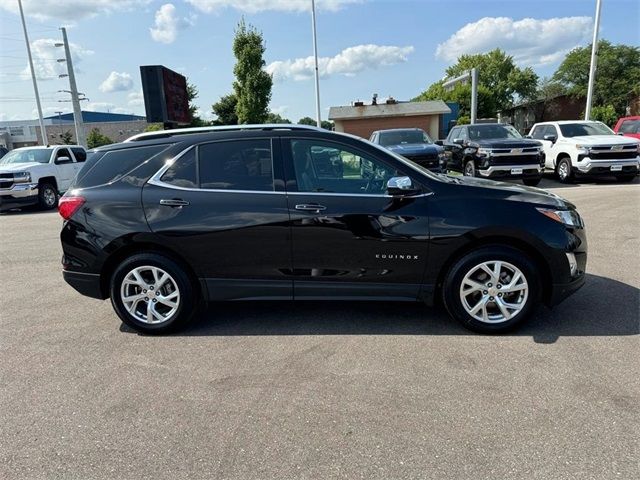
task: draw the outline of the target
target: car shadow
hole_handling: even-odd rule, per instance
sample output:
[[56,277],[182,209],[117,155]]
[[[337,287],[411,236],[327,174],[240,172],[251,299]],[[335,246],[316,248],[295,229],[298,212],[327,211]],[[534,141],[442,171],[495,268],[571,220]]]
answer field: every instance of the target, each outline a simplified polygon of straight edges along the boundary
[[[442,308],[428,308],[419,303],[386,302],[299,301],[295,302],[235,302],[213,303],[202,313],[198,315],[186,329],[175,334],[179,336],[355,335],[476,335],[449,318]],[[624,336],[640,334],[640,289],[618,281],[594,275],[588,275],[586,285],[563,303],[551,310],[541,307],[531,320],[514,332],[506,334],[513,336],[531,336],[536,343],[549,344],[564,336]],[[135,333],[123,324],[120,331]]]
[[640,177],[637,176],[635,179],[629,182],[621,182],[612,177],[597,177],[593,178],[585,177],[576,179],[573,183],[567,183],[569,184],[562,183],[557,179],[553,173],[544,173],[542,181],[538,186],[538,188],[546,189],[553,188],[553,189],[560,188],[574,188],[586,185],[606,186],[607,185],[635,185],[640,184]]
[[38,208],[33,206],[23,207],[9,210],[1,211],[0,216],[8,216],[27,215],[31,215],[48,214],[57,213],[57,209],[46,210],[42,210]]

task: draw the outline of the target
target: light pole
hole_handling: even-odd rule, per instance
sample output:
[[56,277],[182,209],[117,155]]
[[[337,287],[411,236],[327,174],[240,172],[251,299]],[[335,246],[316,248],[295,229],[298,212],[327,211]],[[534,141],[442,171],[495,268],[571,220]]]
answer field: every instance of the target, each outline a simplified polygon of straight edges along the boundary
[[312,18],[313,45],[314,53],[315,75],[315,83],[316,105],[316,115],[317,127],[321,128],[321,116],[320,103],[319,80],[318,60],[317,41],[316,23],[315,8],[315,0],[311,0]]
[[599,29],[601,8],[601,0],[596,0],[596,11],[595,16],[591,55],[589,76],[585,114],[585,121],[590,119],[593,96],[594,84],[597,66],[598,44]]
[[465,82],[471,80],[471,105],[470,124],[475,124],[477,120],[477,94],[478,72],[477,68],[472,68],[472,69],[459,76],[452,79],[446,81],[442,84],[445,89],[452,87],[461,82]]

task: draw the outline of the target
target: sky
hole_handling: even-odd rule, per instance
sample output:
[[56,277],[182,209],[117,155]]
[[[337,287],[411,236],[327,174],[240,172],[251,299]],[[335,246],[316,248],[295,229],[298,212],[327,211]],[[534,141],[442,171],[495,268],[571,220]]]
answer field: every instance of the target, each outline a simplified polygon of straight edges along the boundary
[[[56,61],[64,52],[52,44],[61,40],[60,26],[66,26],[79,89],[90,100],[82,103],[83,109],[144,115],[139,66],[160,64],[184,74],[199,90],[198,104],[202,117],[211,119],[211,104],[232,91],[234,57],[231,49],[235,27],[242,17],[264,34],[266,70],[274,76],[271,110],[297,122],[303,116],[315,117],[315,100],[310,0],[23,0],[25,13],[45,116],[71,111],[68,94],[57,91],[69,89],[68,79],[57,77],[66,70],[65,64]],[[444,71],[461,54],[486,52],[498,46],[514,57],[519,66],[530,66],[541,76],[550,76],[570,49],[591,43],[596,0],[316,0],[321,106],[322,117],[326,120],[330,106],[347,105],[356,100],[370,101],[374,92],[382,99],[390,96],[407,101],[444,76]],[[0,121],[37,118],[17,0],[0,0]],[[600,37],[616,43],[640,46],[640,0],[603,0]]]

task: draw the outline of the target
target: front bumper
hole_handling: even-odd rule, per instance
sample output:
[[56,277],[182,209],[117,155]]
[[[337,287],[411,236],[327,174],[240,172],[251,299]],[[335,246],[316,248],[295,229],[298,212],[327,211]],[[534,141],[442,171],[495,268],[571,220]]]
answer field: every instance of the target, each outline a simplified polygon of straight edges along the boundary
[[22,184],[18,183],[13,185],[10,189],[0,189],[0,211],[32,205],[38,203],[38,196],[39,192],[38,188],[38,184],[28,183]]
[[[477,169],[481,177],[490,178],[525,178],[538,177],[542,176],[543,168],[539,163],[533,163],[535,164],[519,165],[493,165],[483,169]],[[514,170],[521,173],[512,173]]]
[[640,156],[634,159],[610,160],[595,160],[585,155],[585,157],[580,157],[578,163],[572,166],[572,172],[581,175],[609,175],[631,174],[638,173],[640,166]]

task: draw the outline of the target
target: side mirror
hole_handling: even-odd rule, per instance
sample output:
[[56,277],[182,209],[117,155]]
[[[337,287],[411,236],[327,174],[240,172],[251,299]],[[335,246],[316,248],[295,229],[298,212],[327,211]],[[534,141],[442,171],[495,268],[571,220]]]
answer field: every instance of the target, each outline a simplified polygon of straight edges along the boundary
[[454,140],[453,138],[453,143],[462,146],[464,144],[464,140],[460,138],[455,138]]
[[61,156],[56,159],[54,163],[58,165],[72,163],[72,161],[70,157],[66,156]]
[[442,140],[437,140],[434,142],[436,145],[443,146],[444,146],[444,141]]
[[387,193],[392,196],[404,196],[414,194],[419,190],[413,185],[411,178],[406,176],[402,177],[394,177],[390,178],[387,182]]
[[617,135],[624,136],[624,133],[622,132],[617,132]]
[[555,135],[544,135],[543,139],[550,142],[555,143],[557,139],[557,136]]
[[524,138],[531,139],[532,139],[532,136],[528,134],[524,136]]

